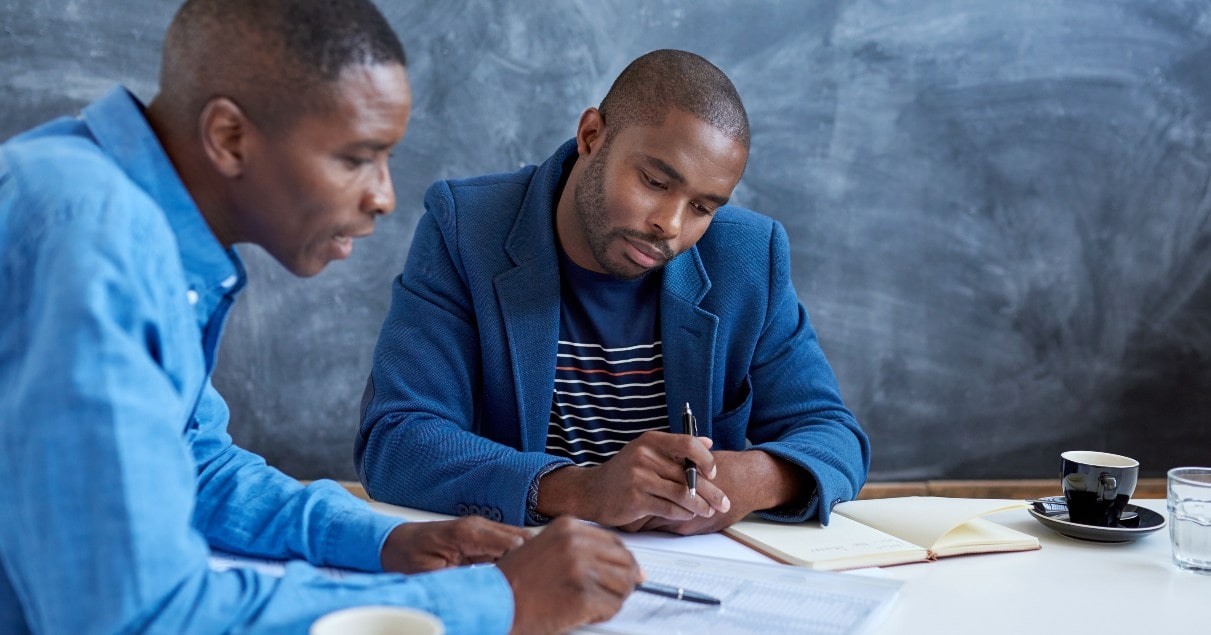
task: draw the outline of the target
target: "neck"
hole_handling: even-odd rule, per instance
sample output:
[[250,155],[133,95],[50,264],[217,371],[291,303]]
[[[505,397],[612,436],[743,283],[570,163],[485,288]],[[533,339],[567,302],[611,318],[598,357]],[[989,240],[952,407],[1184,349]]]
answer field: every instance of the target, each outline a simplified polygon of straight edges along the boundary
[[227,190],[223,180],[207,159],[195,126],[183,124],[169,113],[175,109],[167,105],[159,95],[148,106],[145,114],[150,125],[182,182],[211,231],[224,248],[229,248],[239,240],[227,212],[230,208],[223,194]]

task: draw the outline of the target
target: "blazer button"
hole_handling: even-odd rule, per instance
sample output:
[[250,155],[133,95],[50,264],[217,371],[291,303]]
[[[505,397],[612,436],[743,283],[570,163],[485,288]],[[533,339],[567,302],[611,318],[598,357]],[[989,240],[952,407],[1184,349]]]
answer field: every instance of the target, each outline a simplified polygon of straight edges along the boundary
[[480,515],[480,509],[478,505],[473,505],[467,506],[467,513],[470,515]]
[[497,508],[492,508],[489,518],[494,521],[501,522],[502,520],[502,515],[501,511]]
[[455,507],[456,514],[460,516],[464,516],[468,515],[468,507],[464,504],[460,503]]

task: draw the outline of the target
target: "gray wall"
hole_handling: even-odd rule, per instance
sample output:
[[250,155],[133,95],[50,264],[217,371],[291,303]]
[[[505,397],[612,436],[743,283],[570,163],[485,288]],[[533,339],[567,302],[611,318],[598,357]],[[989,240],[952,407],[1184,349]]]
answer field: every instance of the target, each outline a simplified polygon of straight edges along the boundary
[[[506,2],[458,1],[380,3],[407,47],[416,103],[408,135],[392,161],[400,207],[352,257],[311,280],[296,280],[256,248],[244,249],[253,280],[231,320],[215,382],[233,407],[232,435],[294,476],[351,478],[357,404],[393,278],[404,262],[424,187],[435,179],[500,171],[543,159],[572,133],[581,108],[596,103],[628,60],[655,47],[699,51],[731,75],[750,109],[754,135],[750,164],[734,200],[780,219],[791,235],[795,284],[840,378],[843,394],[873,437],[873,479],[1054,477],[1061,449],[1103,449],[1135,455],[1151,477],[1176,464],[1211,462],[1211,191],[1211,2],[1143,0],[990,0],[719,2],[660,0]],[[176,3],[145,0],[6,0],[0,3],[0,139],[59,114],[71,114],[118,81],[147,100],[155,91],[159,44]]]

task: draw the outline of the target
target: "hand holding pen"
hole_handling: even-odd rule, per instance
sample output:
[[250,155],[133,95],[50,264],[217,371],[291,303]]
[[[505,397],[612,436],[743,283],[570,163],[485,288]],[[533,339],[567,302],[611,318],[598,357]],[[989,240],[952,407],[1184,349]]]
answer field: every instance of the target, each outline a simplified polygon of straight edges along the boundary
[[[677,422],[671,422],[668,431],[649,431],[630,442],[605,462],[594,466],[567,466],[547,473],[540,481],[537,511],[547,516],[568,514],[627,531],[638,531],[727,512],[731,504],[724,493],[711,479],[715,478],[716,464],[711,438],[684,434]],[[688,496],[686,467],[694,466],[695,497]],[[674,406],[673,417],[682,409]]]

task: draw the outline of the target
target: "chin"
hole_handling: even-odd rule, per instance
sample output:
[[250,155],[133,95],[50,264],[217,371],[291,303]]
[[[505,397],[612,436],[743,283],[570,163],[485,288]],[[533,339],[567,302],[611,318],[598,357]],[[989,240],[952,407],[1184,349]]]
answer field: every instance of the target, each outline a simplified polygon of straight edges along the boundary
[[328,261],[307,259],[308,260],[297,260],[289,261],[279,260],[280,264],[291,273],[298,277],[305,278],[313,277],[321,272],[326,268]]
[[307,266],[302,268],[292,270],[292,273],[299,277],[306,278],[312,277],[322,272],[326,267],[328,263],[323,261],[322,263],[311,263]]

